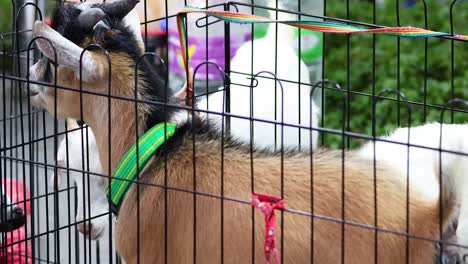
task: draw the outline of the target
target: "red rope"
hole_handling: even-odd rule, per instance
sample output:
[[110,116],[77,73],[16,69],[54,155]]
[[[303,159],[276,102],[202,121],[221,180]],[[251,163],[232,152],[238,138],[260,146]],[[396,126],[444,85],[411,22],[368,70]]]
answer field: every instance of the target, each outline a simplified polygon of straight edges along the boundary
[[264,215],[264,217],[266,228],[264,250],[265,257],[266,259],[266,263],[269,264],[272,255],[276,264],[280,263],[280,254],[278,250],[276,241],[277,227],[275,220],[275,216],[274,209],[284,209],[284,200],[279,197],[269,195],[254,193],[253,192],[251,204],[256,208],[260,209]]

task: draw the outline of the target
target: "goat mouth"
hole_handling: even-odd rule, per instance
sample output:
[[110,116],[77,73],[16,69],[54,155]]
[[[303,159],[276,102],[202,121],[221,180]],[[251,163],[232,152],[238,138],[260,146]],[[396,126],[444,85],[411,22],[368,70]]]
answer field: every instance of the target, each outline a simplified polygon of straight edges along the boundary
[[91,240],[97,240],[101,238],[104,232],[104,228],[101,229],[97,232],[87,232],[83,233],[84,236]]
[[24,93],[30,97],[34,97],[40,94],[41,93],[40,89],[37,88],[39,87],[35,87],[33,86],[28,89],[29,88],[24,88]]
[[29,93],[30,97],[35,97],[33,96],[39,95],[40,92],[38,91],[29,90],[31,91]]
[[28,97],[31,104],[31,106],[32,106],[37,109],[44,109],[43,105],[43,101],[41,97],[41,92],[39,91],[33,90],[35,91],[31,90],[29,92],[29,97]]

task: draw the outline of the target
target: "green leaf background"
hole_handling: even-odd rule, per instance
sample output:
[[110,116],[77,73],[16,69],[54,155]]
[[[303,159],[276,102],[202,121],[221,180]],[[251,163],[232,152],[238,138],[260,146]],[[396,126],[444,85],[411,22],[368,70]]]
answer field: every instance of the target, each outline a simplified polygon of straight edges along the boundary
[[[425,53],[426,39],[418,39],[400,38],[399,43],[400,50],[398,54],[398,37],[375,35],[375,64],[373,64],[373,34],[349,35],[325,34],[325,78],[339,83],[343,89],[366,94],[378,93],[384,89],[399,89],[409,101],[418,103],[421,105],[411,105],[411,126],[440,120],[441,109],[423,106],[424,101],[428,105],[441,106],[453,98],[462,98],[468,100],[468,43],[435,38],[427,39],[427,58]],[[381,135],[389,132],[398,126],[408,125],[408,113],[406,104],[385,100],[377,104],[376,115],[376,134]],[[372,97],[360,95],[349,95],[349,130],[356,133],[372,135]],[[373,4],[365,1],[349,1],[349,14],[345,1],[331,0],[327,2],[327,16],[341,18],[369,23],[373,23]],[[450,32],[450,9],[451,1],[435,1],[427,1],[428,29],[444,32]],[[342,124],[340,95],[336,92],[326,91],[325,128],[341,129]],[[406,7],[400,0],[400,26],[410,26],[425,27],[423,1],[417,1],[413,7]],[[397,26],[396,1],[387,1],[383,4],[376,4],[375,24],[387,26]],[[460,34],[468,34],[468,1],[457,1],[454,6],[453,18],[454,32]],[[467,113],[454,113],[446,112],[444,122],[467,122],[468,117]],[[326,136],[322,144],[335,148],[341,148],[341,137]],[[357,147],[361,141],[350,139],[345,143],[351,147]],[[451,64],[452,48],[454,56],[454,64],[453,71]],[[393,93],[385,96],[396,98]],[[427,59],[427,68],[425,72],[425,59]],[[346,64],[349,55],[349,66]],[[347,44],[349,40],[349,54]],[[373,71],[375,79],[373,83]]]

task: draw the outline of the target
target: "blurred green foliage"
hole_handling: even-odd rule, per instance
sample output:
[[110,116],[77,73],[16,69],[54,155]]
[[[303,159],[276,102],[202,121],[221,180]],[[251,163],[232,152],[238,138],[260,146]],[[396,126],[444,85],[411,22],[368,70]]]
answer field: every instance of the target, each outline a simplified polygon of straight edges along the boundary
[[[12,29],[12,0],[0,0],[0,34],[7,33],[5,32],[10,32]],[[0,49],[2,48],[0,43]]]
[[[0,0],[0,35],[4,36],[4,41],[0,40],[0,53],[4,48],[7,52],[11,53],[5,57],[0,54],[0,70],[4,65],[6,70],[7,71],[11,70],[11,66],[13,62],[13,55],[11,54],[14,34],[10,34],[14,31],[13,22],[14,24],[13,3],[19,6],[21,3],[15,0]],[[45,5],[46,10],[44,18],[50,15],[57,2],[55,1],[46,0]],[[35,8],[30,6],[23,10],[23,11],[29,8]]]
[[[12,31],[12,16],[13,18],[12,11],[12,0],[0,0],[0,35]],[[11,50],[11,36],[0,37],[0,53]],[[8,65],[10,65],[12,60],[8,57],[5,57],[1,54],[0,54],[0,69],[4,68],[8,68]]]
[[[425,54],[426,39],[399,38],[391,36],[375,35],[375,58],[373,54],[373,34],[349,35],[325,34],[325,78],[339,83],[343,89],[351,91],[349,95],[348,119],[346,125],[353,132],[372,135],[372,97],[352,93],[373,94],[373,88],[376,94],[385,89],[399,89],[409,101],[419,103],[419,105],[411,105],[411,126],[440,119],[441,109],[423,106],[424,101],[429,105],[442,106],[452,98],[462,98],[468,101],[468,43],[434,38],[427,39],[427,58]],[[387,26],[397,26],[396,1],[386,0],[384,4],[376,4],[375,22],[373,18],[373,3],[364,1],[349,1],[349,13],[347,13],[346,1],[338,0],[328,0],[326,16],[334,17]],[[376,134],[380,135],[389,132],[399,125],[408,125],[408,112],[405,104],[383,99],[376,106]],[[435,31],[450,32],[450,1],[427,1],[427,28]],[[341,95],[335,91],[326,91],[325,128],[342,129]],[[407,7],[400,1],[400,26],[410,26],[425,27],[423,1],[417,1],[413,7]],[[468,1],[457,1],[454,6],[453,18],[454,32],[460,34],[468,34]],[[341,136],[325,136],[323,143],[330,147],[337,148],[341,147]],[[468,122],[468,114],[454,113],[453,122]],[[452,116],[448,110],[443,121],[452,122]],[[360,142],[356,140],[349,140],[350,147],[356,147]],[[454,66],[452,71],[451,61],[452,42],[454,55]],[[389,97],[396,98],[396,94],[385,94]],[[425,60],[428,66],[425,70]]]
[[0,33],[8,32],[10,28],[11,30],[12,24],[12,4],[11,0],[0,0]]

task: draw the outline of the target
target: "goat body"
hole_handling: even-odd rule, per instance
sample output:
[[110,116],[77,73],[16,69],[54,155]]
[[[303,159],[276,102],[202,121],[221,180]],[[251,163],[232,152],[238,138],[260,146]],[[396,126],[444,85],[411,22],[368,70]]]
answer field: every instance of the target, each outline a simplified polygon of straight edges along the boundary
[[[344,164],[344,181],[342,177],[343,170],[341,157],[335,153],[326,152],[314,155],[312,173],[309,157],[293,154],[284,156],[283,174],[280,165],[280,157],[267,154],[255,154],[253,162],[253,185],[256,192],[280,195],[281,191],[281,176],[283,176],[283,190],[287,208],[304,212],[306,215],[285,212],[283,220],[284,232],[277,235],[282,241],[285,263],[306,263],[312,258],[318,263],[338,263],[343,257],[347,263],[373,262],[375,257],[374,246],[377,242],[377,258],[379,263],[404,263],[406,256],[406,237],[380,231],[377,237],[372,227],[376,222],[379,228],[403,234],[408,231],[412,235],[427,238],[436,238],[438,234],[438,211],[437,200],[422,199],[417,191],[411,188],[409,230],[406,230],[406,195],[404,191],[405,182],[398,171],[384,166],[377,166],[377,213],[374,207],[374,186],[372,160],[360,159],[349,153]],[[244,263],[253,259],[263,262],[263,249],[264,229],[263,216],[256,210],[253,222],[251,206],[247,203],[239,203],[229,199],[249,201],[251,193],[251,165],[248,151],[230,146],[224,148],[224,171],[221,171],[221,147],[220,142],[197,139],[195,146],[197,163],[194,171],[191,138],[187,136],[183,145],[167,162],[167,176],[161,160],[153,162],[141,177],[146,182],[159,186],[164,185],[164,179],[168,180],[167,201],[163,188],[145,185],[139,186],[140,244],[140,260],[144,263],[163,263],[166,244],[167,246],[167,262],[172,263],[187,263],[195,258],[202,263],[219,263],[222,257],[229,263]],[[120,218],[116,231],[119,251],[128,263],[137,263],[137,189],[134,185],[128,192],[121,209]],[[409,239],[409,263],[429,263],[433,257],[434,245],[429,241]],[[176,189],[191,190],[208,194],[208,196],[180,192]],[[343,226],[339,223],[343,212],[345,220],[357,224]],[[227,197],[224,202],[211,196]],[[309,217],[307,212],[312,212],[316,218]],[[344,256],[340,255],[343,242]],[[165,232],[167,232],[167,244],[165,242]]]

